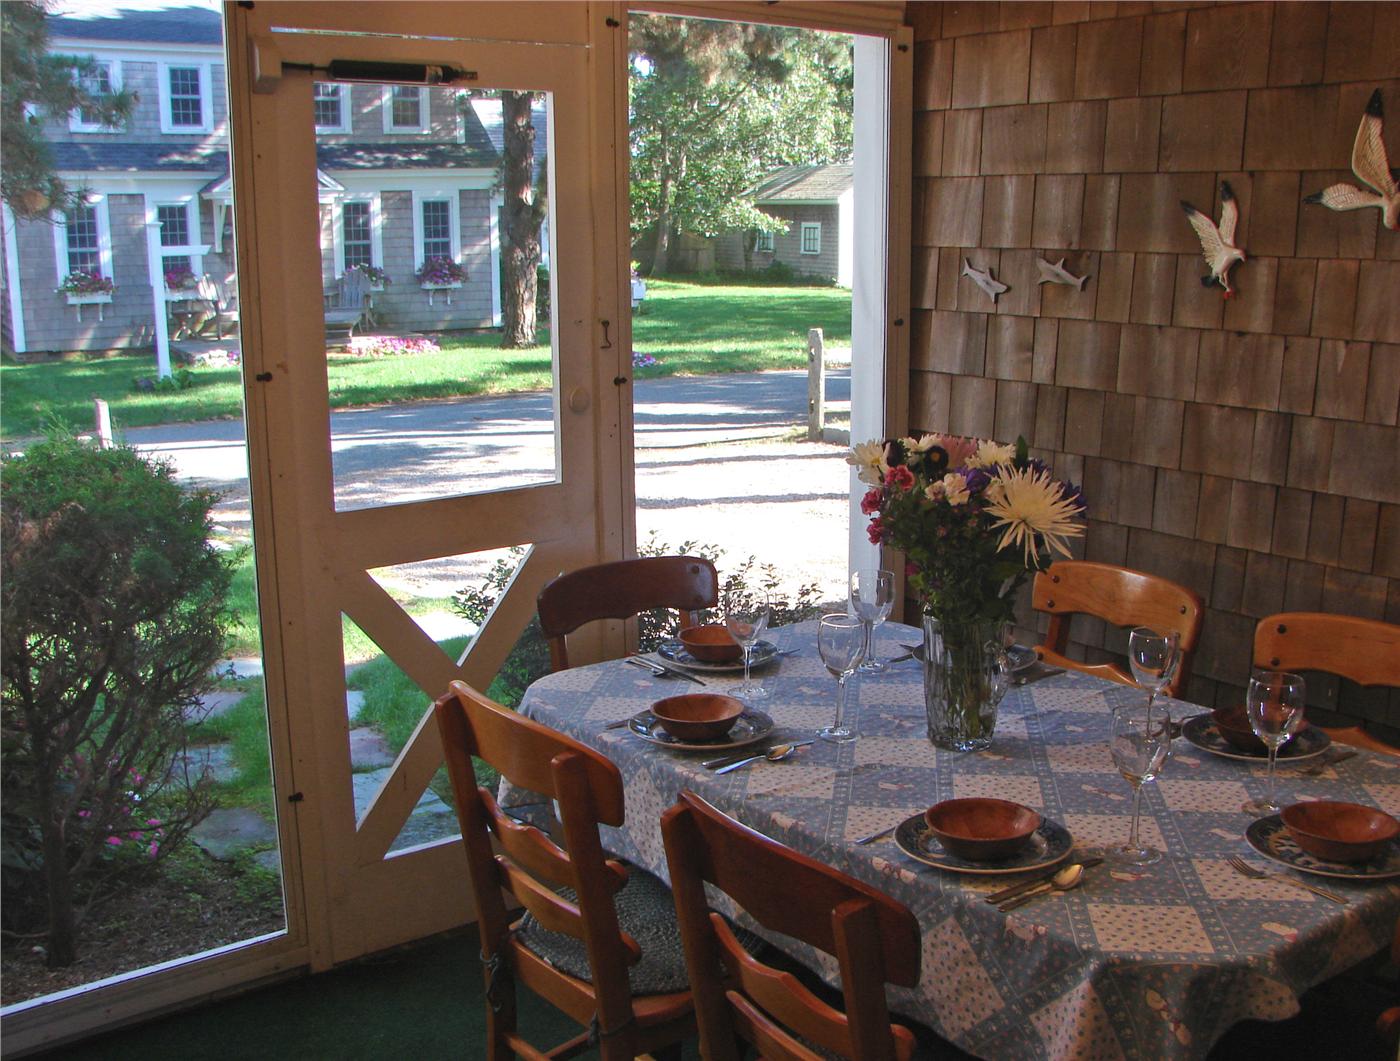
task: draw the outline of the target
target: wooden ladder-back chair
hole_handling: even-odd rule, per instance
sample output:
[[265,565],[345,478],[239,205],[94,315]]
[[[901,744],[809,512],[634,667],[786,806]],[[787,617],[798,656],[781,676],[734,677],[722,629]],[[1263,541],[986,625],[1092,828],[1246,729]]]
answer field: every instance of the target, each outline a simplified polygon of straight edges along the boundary
[[1188,588],[1161,577],[1113,565],[1084,561],[1059,561],[1036,575],[1033,585],[1033,608],[1051,615],[1044,641],[1036,650],[1046,664],[1081,671],[1128,685],[1136,684],[1129,670],[1115,663],[1086,664],[1066,657],[1071,616],[1086,613],[1118,627],[1146,626],[1160,633],[1177,632],[1179,639],[1180,662],[1175,676],[1165,693],[1176,698],[1185,688],[1190,676],[1192,655],[1200,636],[1204,614],[1202,599]]
[[[1310,612],[1290,612],[1266,616],[1256,626],[1253,645],[1254,667],[1290,671],[1319,671],[1343,677],[1363,686],[1400,686],[1400,625],[1350,616]],[[1392,755],[1400,755],[1400,749],[1371,735],[1360,726],[1324,729],[1333,740]]]
[[549,641],[552,671],[569,668],[566,636],[592,620],[630,618],[650,609],[665,608],[680,611],[681,627],[698,624],[697,611],[715,606],[718,600],[718,577],[714,565],[705,558],[689,556],[664,556],[632,559],[591,566],[556,577],[541,590],[536,603],[542,632]]
[[[661,826],[694,998],[702,1055],[708,1061],[738,1061],[742,1051],[735,1036],[754,1046],[760,1058],[818,1061],[821,1049],[858,1061],[908,1061],[916,1042],[908,1028],[891,1024],[885,996],[885,983],[914,988],[919,979],[921,940],[918,922],[904,906],[877,890],[794,851],[734,821],[691,792],[682,791],[678,803],[663,813]],[[746,954],[726,920],[708,907],[705,884],[715,886],[764,927],[806,943],[837,958],[846,1012],[832,1008],[801,984],[791,973],[774,968]]]
[[[622,826],[625,814],[621,776],[615,764],[585,745],[499,705],[458,680],[434,705],[453,788],[476,906],[486,984],[488,1059],[570,1057],[596,1044],[604,1061],[620,1061],[644,1052],[680,1057],[678,1044],[695,1033],[692,1006],[671,897],[660,880],[607,856],[601,845],[598,825]],[[506,780],[557,802],[564,843],[562,848],[538,828],[505,815],[488,789],[476,786],[473,755],[495,767]],[[545,1054],[517,1032],[516,983],[536,992],[588,1030]],[[503,890],[526,909],[524,918],[507,911]],[[648,994],[648,983],[666,988]]]

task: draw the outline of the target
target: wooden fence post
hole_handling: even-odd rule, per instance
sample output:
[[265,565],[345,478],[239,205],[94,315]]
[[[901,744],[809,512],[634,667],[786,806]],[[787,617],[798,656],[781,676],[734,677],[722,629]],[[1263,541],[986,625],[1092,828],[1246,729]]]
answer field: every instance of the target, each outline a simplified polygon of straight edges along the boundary
[[808,440],[822,442],[825,420],[825,359],[823,330],[819,328],[811,328],[808,335],[808,350],[809,354],[808,383],[809,414],[808,419]]
[[95,431],[99,441],[99,446],[104,449],[113,447],[113,442],[110,415],[108,404],[105,400],[98,398],[94,400],[95,422]]

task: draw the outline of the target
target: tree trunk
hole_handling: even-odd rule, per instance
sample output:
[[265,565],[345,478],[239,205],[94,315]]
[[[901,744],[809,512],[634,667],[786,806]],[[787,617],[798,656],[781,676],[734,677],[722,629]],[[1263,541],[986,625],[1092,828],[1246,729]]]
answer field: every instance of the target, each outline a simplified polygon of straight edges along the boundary
[[531,113],[532,93],[504,91],[502,95],[503,141],[503,200],[501,223],[503,348],[531,347],[536,341],[537,271],[541,256],[540,233],[543,205],[535,203],[533,194],[534,132]]
[[67,967],[77,960],[77,940],[76,917],[73,900],[73,883],[69,870],[63,824],[51,807],[45,806],[41,812],[41,838],[47,895],[48,929],[46,964],[51,968]]
[[684,182],[687,165],[686,147],[681,146],[676,156],[668,155],[659,193],[656,240],[651,275],[658,276],[664,275],[669,267],[669,257],[672,239],[673,217],[672,203],[675,188]]

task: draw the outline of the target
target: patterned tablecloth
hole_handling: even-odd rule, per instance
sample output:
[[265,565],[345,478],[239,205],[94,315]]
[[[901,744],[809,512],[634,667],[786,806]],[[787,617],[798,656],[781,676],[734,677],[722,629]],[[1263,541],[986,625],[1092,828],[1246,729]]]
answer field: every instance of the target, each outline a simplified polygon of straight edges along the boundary
[[[850,682],[850,711],[860,739],[840,746],[819,742],[781,763],[762,762],[718,777],[699,765],[706,755],[674,753],[604,724],[636,714],[660,697],[700,688],[614,661],[549,675],[530,687],[520,710],[600,749],[620,767],[626,783],[627,826],[605,838],[611,849],[667,879],[658,819],[680,789],[688,788],[765,834],[885,890],[912,909],[923,929],[922,978],[916,991],[892,990],[891,1005],[982,1058],[1201,1058],[1230,1025],[1247,1018],[1282,1020],[1298,1011],[1298,994],[1388,945],[1400,910],[1400,883],[1307,878],[1351,899],[1343,907],[1282,883],[1241,878],[1224,861],[1232,853],[1274,870],[1245,843],[1241,803],[1264,790],[1264,766],[1211,755],[1179,739],[1162,777],[1144,788],[1142,837],[1168,853],[1162,863],[1129,872],[1102,865],[1089,870],[1081,887],[1003,914],[981,899],[1014,878],[953,875],[905,857],[889,839],[859,847],[851,842],[950,797],[991,796],[1023,802],[1070,829],[1080,853],[1127,839],[1132,790],[1113,767],[1107,745],[1110,706],[1143,693],[1070,672],[1011,691],[1001,705],[994,745],[980,754],[934,750],[925,736],[920,665],[914,660]],[[772,696],[757,706],[776,721],[775,740],[808,736],[831,718],[835,686],[816,654],[814,622],[769,632],[778,648],[800,650],[759,672]],[[1400,762],[1365,753],[1310,776],[1280,763],[1279,802],[1323,798],[1373,804],[1400,816]],[[888,624],[877,639],[885,657],[920,638],[912,628]],[[740,677],[705,675],[708,691],[723,691]],[[1172,702],[1173,718],[1201,712],[1194,705]],[[809,964],[830,977],[831,964],[808,952]]]

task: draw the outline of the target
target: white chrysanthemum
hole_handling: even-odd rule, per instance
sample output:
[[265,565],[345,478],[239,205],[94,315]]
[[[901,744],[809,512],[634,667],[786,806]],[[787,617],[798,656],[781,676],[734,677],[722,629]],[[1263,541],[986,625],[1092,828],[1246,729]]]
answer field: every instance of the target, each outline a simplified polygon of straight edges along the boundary
[[969,493],[965,477],[957,473],[947,473],[941,482],[943,494],[949,504],[954,506],[966,503],[969,499]]
[[906,452],[911,455],[927,453],[932,447],[939,444],[939,436],[932,434],[926,434],[917,439],[911,437],[901,440]]
[[1027,565],[1031,565],[1037,551],[1037,538],[1052,550],[1066,557],[1071,556],[1064,539],[1083,535],[1079,504],[1064,497],[1063,485],[1054,480],[1047,471],[1032,468],[1018,469],[1003,467],[997,478],[1002,488],[994,495],[990,490],[985,493],[988,514],[994,517],[993,527],[1005,527],[998,549],[1013,543],[1022,547]]
[[1015,456],[1015,447],[1011,445],[1002,445],[990,440],[981,440],[978,444],[977,453],[968,459],[967,466],[971,468],[994,468],[1000,465],[1011,463]]
[[889,470],[885,462],[883,444],[875,441],[867,441],[854,446],[845,459],[848,464],[858,469],[858,478],[867,485],[876,486],[880,484],[882,474]]

